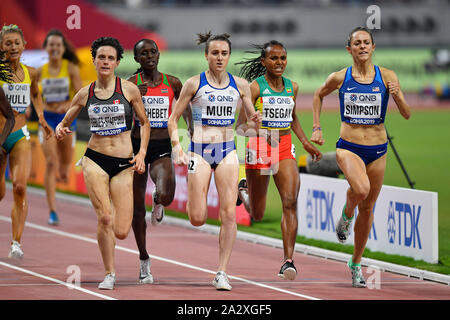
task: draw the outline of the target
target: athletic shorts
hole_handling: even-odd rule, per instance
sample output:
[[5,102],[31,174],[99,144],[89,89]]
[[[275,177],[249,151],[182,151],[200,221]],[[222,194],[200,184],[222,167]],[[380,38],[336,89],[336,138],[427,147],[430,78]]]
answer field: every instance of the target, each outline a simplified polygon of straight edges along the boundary
[[[212,169],[216,169],[219,164],[228,154],[236,149],[235,145],[234,140],[226,142],[218,143],[209,143],[211,144],[203,143],[205,144],[199,143],[195,143],[191,141],[191,143],[189,147],[189,151],[193,152],[199,155],[208,163],[209,163]],[[192,172],[189,165],[188,171]]]
[[[62,121],[65,116],[65,113],[62,114],[54,112],[44,110],[44,117],[48,125],[55,131],[58,124]],[[72,123],[70,127],[71,132],[76,130],[76,123],[77,119],[75,119]]]
[[23,139],[30,140],[30,137],[29,132],[27,128],[27,125],[25,125],[20,129],[11,133],[10,134],[6,139],[2,146],[3,149],[9,154],[17,142]]
[[93,161],[98,165],[108,174],[110,179],[122,171],[132,166],[129,162],[133,158],[122,158],[114,157],[100,153],[89,148],[87,148],[84,156],[87,157]]
[[388,143],[387,142],[383,144],[377,145],[363,145],[352,143],[340,138],[336,144],[336,148],[345,149],[350,151],[354,153],[360,157],[364,162],[367,165],[372,162],[383,156],[387,151],[387,147]]
[[[151,164],[155,161],[162,158],[166,157],[171,158],[172,150],[171,142],[170,138],[166,139],[149,140],[145,161],[146,165]],[[132,141],[133,151],[136,156],[140,149],[141,139],[133,138],[132,136]]]
[[267,143],[267,139],[264,137],[250,137],[246,148],[245,165],[246,169],[268,169],[282,160],[287,159],[291,159],[295,160],[295,147],[292,143],[291,134],[280,136],[280,141],[276,147],[273,147]]

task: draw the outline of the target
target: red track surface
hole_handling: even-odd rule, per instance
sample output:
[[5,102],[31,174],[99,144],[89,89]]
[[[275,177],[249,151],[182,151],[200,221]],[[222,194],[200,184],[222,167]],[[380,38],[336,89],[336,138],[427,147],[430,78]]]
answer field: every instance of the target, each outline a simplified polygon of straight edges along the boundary
[[[189,300],[286,300],[320,299],[407,300],[450,299],[450,286],[381,271],[380,289],[359,289],[351,287],[351,278],[344,263],[296,253],[294,257],[299,273],[295,281],[280,281],[277,276],[283,254],[280,249],[238,240],[235,244],[228,272],[233,289],[229,292],[217,291],[211,284],[218,261],[218,236],[164,224],[154,227],[148,226],[148,248],[152,258],[152,271],[155,280],[154,284],[141,285],[137,282],[139,266],[137,250],[132,230],[126,240],[117,241],[115,254],[117,282],[114,291],[97,290],[97,285],[104,278],[103,266],[96,240],[96,218],[92,207],[59,200],[58,205],[61,224],[57,227],[47,226],[48,213],[45,198],[29,192],[29,213],[21,245],[25,255],[21,261],[7,258],[11,239],[11,227],[9,218],[12,201],[11,190],[7,190],[7,196],[2,200],[0,212],[0,300],[40,300],[55,299],[59,300],[102,299]],[[71,274],[66,271],[72,265],[79,266],[81,273],[81,289],[70,289],[65,285]],[[367,279],[369,275],[363,267]]]

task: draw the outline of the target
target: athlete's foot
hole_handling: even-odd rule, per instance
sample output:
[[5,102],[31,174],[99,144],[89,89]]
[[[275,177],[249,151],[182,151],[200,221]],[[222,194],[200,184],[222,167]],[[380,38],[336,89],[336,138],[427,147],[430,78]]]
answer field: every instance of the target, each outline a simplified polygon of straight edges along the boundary
[[297,271],[295,266],[293,260],[289,259],[288,258],[282,266],[278,274],[279,277],[286,280],[294,280],[297,274]]
[[49,225],[53,225],[55,226],[59,225],[59,220],[58,216],[56,212],[52,210],[49,215],[48,223]]
[[336,230],[335,230],[337,238],[339,242],[344,243],[348,238],[350,232],[350,228],[354,217],[348,218],[345,213],[346,204],[342,210],[342,214],[336,224]]

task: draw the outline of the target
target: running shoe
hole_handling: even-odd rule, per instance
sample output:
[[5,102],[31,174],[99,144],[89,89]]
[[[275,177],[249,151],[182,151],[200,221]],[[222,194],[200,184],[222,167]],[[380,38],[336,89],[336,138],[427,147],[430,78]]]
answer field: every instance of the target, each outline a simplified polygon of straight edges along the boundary
[[115,274],[111,273],[110,273],[106,275],[103,282],[101,282],[98,286],[99,289],[106,290],[110,290],[114,289],[115,282],[116,278]]
[[297,271],[295,266],[293,260],[286,260],[284,264],[282,266],[278,274],[279,277],[285,280],[294,280],[297,274]]
[[342,211],[342,215],[341,216],[336,224],[336,234],[337,238],[340,243],[344,243],[348,238],[350,232],[350,228],[353,220],[353,218],[348,218],[345,214],[344,210],[345,212],[346,205],[345,205]]
[[347,264],[349,268],[352,275],[352,286],[358,288],[365,288],[366,286],[366,281],[364,277],[363,276],[362,269],[360,264],[355,264],[352,262],[352,258],[351,257]]
[[21,259],[22,259],[24,254],[21,248],[21,244],[20,243],[16,241],[12,241],[12,242],[8,258]]
[[236,206],[240,206],[241,205],[243,201],[241,199],[240,194],[242,189],[248,190],[248,188],[246,178],[242,178],[239,182],[238,187],[238,195],[236,203]]
[[154,227],[155,226],[161,223],[163,219],[164,215],[164,206],[161,204],[157,204],[155,201],[156,194],[156,190],[154,190],[152,194],[153,200],[153,205],[151,215],[151,223]]
[[53,225],[55,226],[59,225],[59,219],[57,213],[55,211],[51,211],[49,216],[48,223],[49,225]]
[[149,257],[148,259],[144,260],[140,260],[140,267],[139,282],[142,284],[149,284],[153,283],[153,277],[150,269],[151,265],[151,262]]
[[218,291],[219,290],[225,290],[229,291],[233,288],[232,287],[229,283],[228,277],[224,271],[218,271],[212,283]]

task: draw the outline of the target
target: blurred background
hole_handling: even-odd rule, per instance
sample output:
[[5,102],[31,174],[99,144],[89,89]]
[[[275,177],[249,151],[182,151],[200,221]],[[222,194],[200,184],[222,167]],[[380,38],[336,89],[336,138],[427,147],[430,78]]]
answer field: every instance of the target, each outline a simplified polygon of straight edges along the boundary
[[[373,31],[376,48],[373,58],[374,63],[394,70],[397,74],[408,102],[414,110],[410,121],[402,120],[391,98],[386,124],[411,178],[416,182],[416,188],[439,192],[439,246],[440,262],[445,265],[445,272],[450,273],[450,173],[448,167],[450,149],[446,147],[450,133],[450,0],[397,0],[385,1],[363,0],[224,0],[219,1],[195,0],[20,0],[2,0],[0,4],[0,25],[16,24],[23,30],[27,44],[22,63],[37,67],[47,62],[48,57],[41,47],[46,34],[52,28],[60,29],[76,49],[81,62],[81,74],[84,86],[96,79],[90,49],[91,42],[102,35],[116,37],[126,50],[116,74],[126,79],[137,70],[138,64],[134,61],[132,49],[135,43],[142,38],[150,38],[156,41],[161,51],[159,70],[177,77],[184,83],[188,78],[207,69],[203,46],[196,46],[196,34],[210,31],[214,34],[230,33],[233,53],[227,71],[237,75],[240,69],[234,64],[253,55],[245,52],[252,49],[252,44],[262,44],[274,39],[284,43],[288,53],[288,63],[285,76],[299,83],[300,90],[297,105],[300,122],[308,137],[312,127],[312,94],[331,73],[351,65],[352,61],[345,48],[349,32],[357,26],[377,26]],[[333,94],[324,100],[322,120],[326,144],[321,148],[321,152],[334,152],[339,132],[338,99]],[[259,226],[272,236],[279,237],[280,200],[272,181],[268,190],[272,201],[268,204],[266,217]],[[405,187],[410,187],[396,159],[390,151],[384,184]],[[90,134],[86,114],[82,113],[78,121],[76,161],[81,157]],[[42,186],[44,162],[39,144],[35,138],[31,182]],[[70,186],[60,185],[60,190],[85,194],[81,168],[74,168]],[[294,138],[297,147],[297,158],[304,161],[298,165],[306,165],[304,151]],[[243,149],[239,156],[243,159]]]

